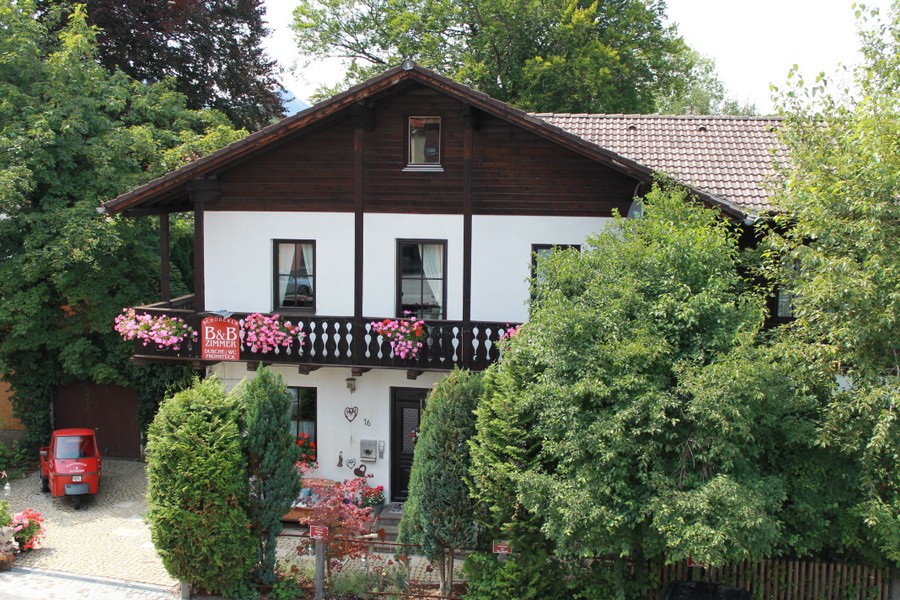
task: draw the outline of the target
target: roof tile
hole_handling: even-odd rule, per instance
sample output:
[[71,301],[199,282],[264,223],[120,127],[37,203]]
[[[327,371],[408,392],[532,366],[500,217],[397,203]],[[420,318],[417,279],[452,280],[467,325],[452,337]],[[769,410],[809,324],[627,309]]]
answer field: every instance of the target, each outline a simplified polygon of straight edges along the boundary
[[781,124],[781,118],[765,117],[626,115],[625,115],[536,113],[531,115],[583,139],[655,170],[663,172],[684,183],[728,201],[751,213],[771,210],[767,182],[774,173],[775,165],[785,160],[784,148],[776,136]]

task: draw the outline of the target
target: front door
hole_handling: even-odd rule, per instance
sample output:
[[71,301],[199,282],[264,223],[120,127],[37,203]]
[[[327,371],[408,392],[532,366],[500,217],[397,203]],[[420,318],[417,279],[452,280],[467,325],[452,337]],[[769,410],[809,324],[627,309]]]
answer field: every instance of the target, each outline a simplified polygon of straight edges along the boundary
[[429,389],[405,388],[391,388],[392,404],[391,451],[391,502],[404,502],[407,498],[415,445],[413,434],[418,428],[425,399]]

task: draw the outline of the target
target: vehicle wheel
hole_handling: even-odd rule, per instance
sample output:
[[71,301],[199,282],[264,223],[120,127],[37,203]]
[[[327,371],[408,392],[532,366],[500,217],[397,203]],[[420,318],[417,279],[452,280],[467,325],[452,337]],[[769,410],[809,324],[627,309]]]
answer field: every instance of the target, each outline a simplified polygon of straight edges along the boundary
[[80,496],[73,496],[73,501],[74,509],[78,511],[81,507],[82,503],[82,496],[78,495]]
[[41,473],[40,478],[40,492],[45,493],[49,492],[49,483],[47,478],[45,478]]

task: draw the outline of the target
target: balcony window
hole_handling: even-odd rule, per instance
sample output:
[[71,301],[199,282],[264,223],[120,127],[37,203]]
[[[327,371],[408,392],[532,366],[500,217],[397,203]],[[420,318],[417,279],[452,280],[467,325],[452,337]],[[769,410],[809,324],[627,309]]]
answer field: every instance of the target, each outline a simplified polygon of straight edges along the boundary
[[313,387],[288,387],[287,390],[291,396],[289,430],[292,436],[296,438],[302,433],[307,435],[311,441],[316,442],[317,389]]
[[440,169],[441,163],[441,118],[436,116],[411,116],[408,120],[408,169],[425,168]]
[[308,240],[276,240],[274,244],[275,283],[274,288],[274,306],[276,310],[283,309],[300,309],[304,311],[315,312],[315,242]]
[[430,320],[441,320],[446,318],[446,241],[410,240],[398,240],[398,279],[397,284],[398,316],[402,316],[407,310],[420,318]]

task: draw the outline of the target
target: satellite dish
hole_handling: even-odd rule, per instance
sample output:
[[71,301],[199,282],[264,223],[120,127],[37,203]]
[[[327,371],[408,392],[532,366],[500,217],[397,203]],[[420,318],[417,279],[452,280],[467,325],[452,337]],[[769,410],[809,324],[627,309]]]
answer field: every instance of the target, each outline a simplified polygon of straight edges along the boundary
[[627,214],[627,218],[631,219],[643,217],[643,205],[641,199],[635,199],[631,204],[628,210]]

